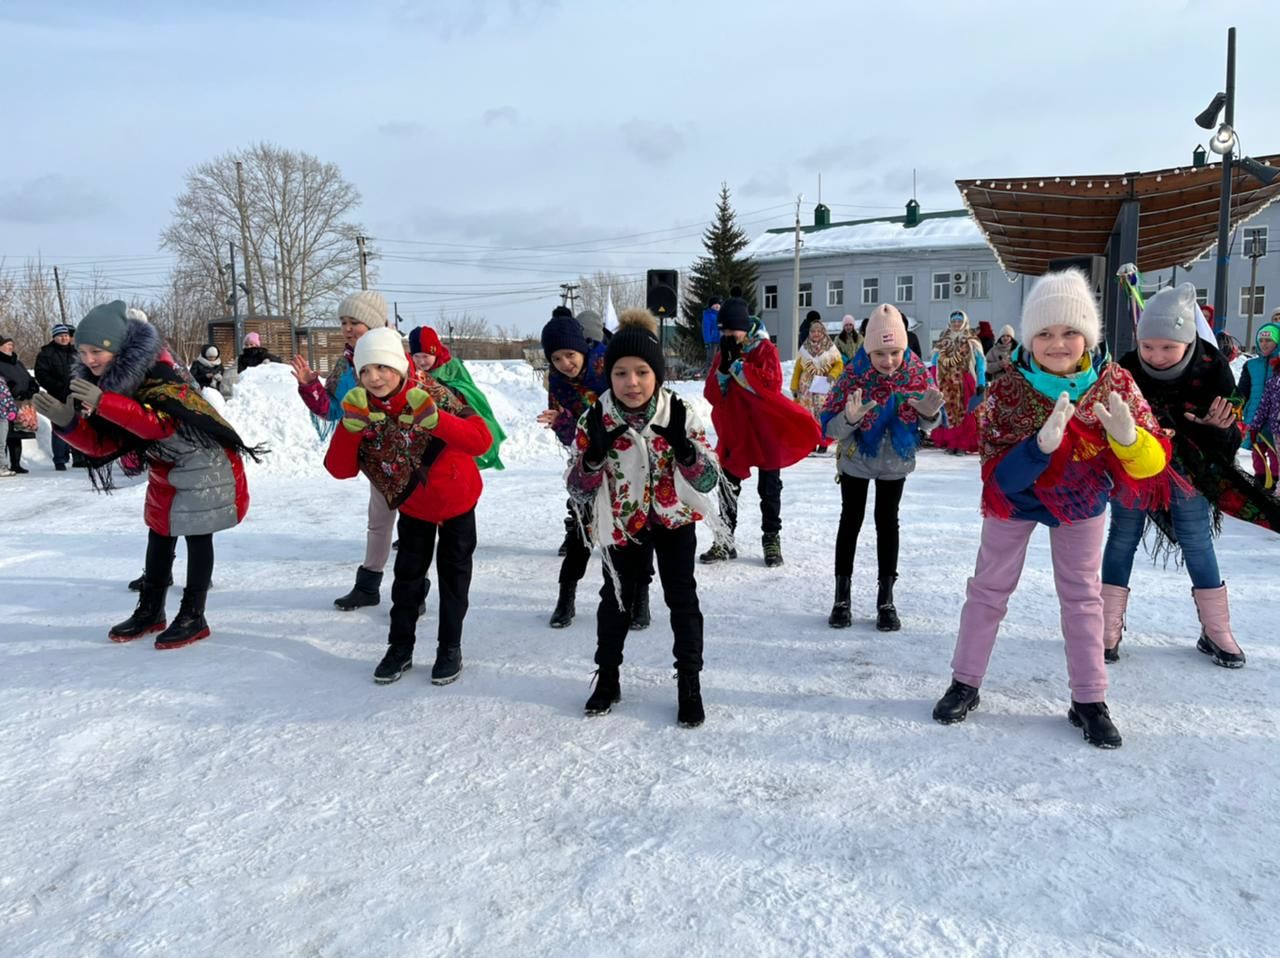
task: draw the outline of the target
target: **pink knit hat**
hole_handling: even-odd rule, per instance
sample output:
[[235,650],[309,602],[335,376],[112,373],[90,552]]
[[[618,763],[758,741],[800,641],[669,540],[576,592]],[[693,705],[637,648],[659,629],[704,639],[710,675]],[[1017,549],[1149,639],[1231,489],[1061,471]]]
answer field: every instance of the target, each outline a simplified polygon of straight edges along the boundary
[[906,324],[899,310],[888,304],[880,304],[871,315],[868,322],[864,339],[864,348],[868,353],[876,349],[895,348],[906,349],[908,345]]
[[243,342],[243,347],[246,348],[260,347],[260,335],[256,332],[250,332],[245,335]]

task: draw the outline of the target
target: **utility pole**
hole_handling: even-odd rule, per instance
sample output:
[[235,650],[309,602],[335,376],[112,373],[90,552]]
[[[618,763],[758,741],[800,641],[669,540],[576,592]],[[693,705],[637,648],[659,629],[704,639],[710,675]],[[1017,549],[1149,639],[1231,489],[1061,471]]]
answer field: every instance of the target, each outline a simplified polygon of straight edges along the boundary
[[561,283],[562,295],[562,305],[567,306],[576,316],[576,301],[579,284],[571,283]]
[[1255,233],[1252,243],[1252,247],[1248,252],[1248,256],[1251,261],[1251,272],[1250,291],[1247,324],[1247,333],[1245,341],[1246,346],[1254,344],[1254,329],[1253,331],[1255,307],[1257,263],[1259,259],[1266,255],[1266,241]]
[[256,313],[253,294],[249,260],[250,254],[248,219],[244,195],[244,188],[241,161],[235,161],[241,238],[245,261],[243,265],[244,281],[246,290],[248,311],[251,316]]
[[67,318],[65,304],[60,279],[58,267],[54,265],[53,272],[58,302],[61,318],[63,324],[67,324]]
[[284,308],[284,302],[282,278],[279,269],[278,255],[273,255],[273,271],[275,275],[275,281],[277,300],[277,309],[284,315],[290,315],[289,311]]
[[[1228,268],[1230,256],[1230,247],[1228,239],[1233,168],[1233,149],[1228,149],[1222,156],[1222,182],[1219,214],[1218,257],[1215,279],[1214,302],[1214,325],[1225,324],[1228,304]],[[1228,33],[1227,72],[1226,81],[1224,123],[1234,131],[1234,115],[1236,28],[1230,27]]]
[[367,254],[365,248],[365,242],[366,238],[362,235],[358,235],[356,239],[358,248],[361,283],[362,290],[368,290],[367,269]]
[[229,241],[231,284],[231,292],[229,304],[232,308],[233,317],[234,355],[238,359],[242,348],[243,328],[238,302],[238,290],[236,272],[235,249],[234,243]]
[[793,283],[794,287],[793,318],[793,325],[790,329],[786,342],[793,341],[798,334],[800,321],[799,317],[800,307],[800,251],[802,245],[800,215],[803,193],[797,196],[795,223],[794,258],[794,272]]

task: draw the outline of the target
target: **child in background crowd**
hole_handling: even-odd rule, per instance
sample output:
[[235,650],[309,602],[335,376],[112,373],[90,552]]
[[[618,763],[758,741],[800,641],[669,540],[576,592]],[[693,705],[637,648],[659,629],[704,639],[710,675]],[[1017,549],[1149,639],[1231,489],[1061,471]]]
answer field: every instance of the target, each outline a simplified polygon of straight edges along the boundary
[[[808,320],[796,358],[791,383],[793,398],[813,415],[818,420],[830,394],[832,384],[840,377],[844,365],[839,351],[819,317]],[[824,435],[820,440],[817,451],[824,451],[831,444]],[[903,335],[905,341],[905,325]]]
[[484,393],[475,383],[462,360],[453,356],[430,326],[417,327],[409,333],[409,346],[416,370],[426,374],[458,396],[460,400],[484,420],[493,438],[493,443],[489,450],[476,461],[480,470],[489,469],[502,470],[504,466],[499,456],[500,446],[507,436],[498,422]]
[[712,405],[712,419],[717,435],[717,454],[727,490],[721,497],[721,516],[725,531],[700,559],[704,564],[738,558],[734,539],[742,483],[754,467],[759,471],[758,488],[761,502],[762,540],[766,566],[775,567],[784,564],[781,546],[781,470],[807,456],[817,446],[821,435],[817,421],[803,408],[781,394],[781,367],[777,351],[759,318],[751,317],[747,301],[735,296],[724,303],[718,316],[722,334],[716,361],[704,384],[704,396]]

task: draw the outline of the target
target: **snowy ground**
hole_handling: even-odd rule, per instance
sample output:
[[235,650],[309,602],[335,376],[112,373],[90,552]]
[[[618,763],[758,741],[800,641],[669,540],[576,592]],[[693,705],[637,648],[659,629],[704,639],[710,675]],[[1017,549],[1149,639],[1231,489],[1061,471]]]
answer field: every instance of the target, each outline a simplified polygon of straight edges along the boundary
[[[927,452],[906,490],[899,604],[905,629],[888,637],[873,630],[873,533],[864,529],[851,631],[827,628],[838,500],[830,459],[810,459],[784,474],[784,569],[763,567],[752,498],[745,498],[742,559],[698,576],[706,620],[705,727],[678,729],[666,617],[629,639],[622,702],[609,717],[586,720],[599,567],[593,561],[571,629],[550,631],[564,495],[555,443],[527,423],[541,405],[535,381],[520,364],[476,364],[513,434],[507,472],[487,475],[461,681],[435,689],[420,668],[389,688],[370,681],[385,640],[387,606],[343,615],[332,608],[362,555],[365,484],[327,479],[280,370],[266,372],[229,405],[243,431],[275,442],[278,454],[251,474],[253,509],[241,528],[218,535],[210,639],[179,652],[107,643],[106,628],[133,608],[123,584],[142,569],[141,486],[101,498],[78,471],[58,475],[33,451],[33,474],[0,485],[0,810],[0,956],[726,955],[1272,955],[1280,932],[1280,641],[1273,619],[1280,538],[1230,520],[1217,547],[1250,665],[1236,673],[1214,667],[1193,648],[1197,625],[1185,574],[1138,561],[1128,635],[1109,699],[1126,744],[1109,754],[1087,746],[1065,720],[1068,692],[1045,534],[1038,533],[983,691],[982,708],[960,727],[936,726],[928,712],[945,685],[963,589],[977,549],[977,461]],[[436,616],[433,598],[420,646],[429,665]]]

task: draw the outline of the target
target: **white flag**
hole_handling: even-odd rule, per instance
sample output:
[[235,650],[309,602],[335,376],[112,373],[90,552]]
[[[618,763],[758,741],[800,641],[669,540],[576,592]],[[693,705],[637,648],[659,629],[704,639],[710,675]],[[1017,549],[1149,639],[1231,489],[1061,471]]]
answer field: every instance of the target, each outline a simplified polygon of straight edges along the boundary
[[604,329],[611,334],[617,331],[619,327],[619,320],[612,299],[611,286],[607,290],[607,300],[603,324]]

